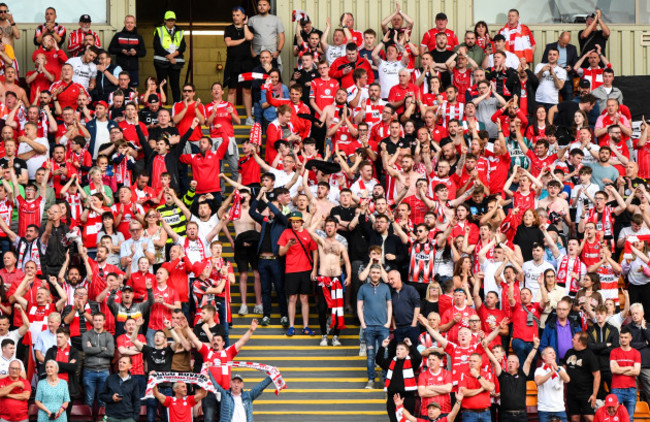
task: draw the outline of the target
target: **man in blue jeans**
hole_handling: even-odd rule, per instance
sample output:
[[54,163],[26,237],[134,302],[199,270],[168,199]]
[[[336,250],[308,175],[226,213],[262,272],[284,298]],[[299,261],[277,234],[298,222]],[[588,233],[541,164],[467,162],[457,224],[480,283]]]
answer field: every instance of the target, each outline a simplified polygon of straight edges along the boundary
[[361,326],[364,330],[364,334],[367,350],[366,354],[367,358],[367,369],[368,381],[365,389],[374,389],[375,369],[375,356],[381,342],[388,337],[392,313],[392,306],[391,293],[386,280],[382,280],[382,271],[379,264],[371,264],[369,275],[370,281],[360,287],[357,297],[357,310]]
[[637,400],[636,377],[641,373],[641,355],[639,351],[631,347],[632,333],[628,326],[622,326],[619,337],[620,347],[613,349],[610,355],[610,366],[612,374],[611,391],[617,397],[619,402],[627,408],[631,422],[633,422],[633,417]]
[[[82,348],[85,355],[83,377],[83,381],[85,396],[85,403],[93,408],[95,400],[95,396],[99,397],[99,392],[109,375],[109,369],[115,350],[115,342],[112,335],[104,330],[105,316],[103,313],[99,312],[93,315],[92,319],[93,329],[85,332],[82,336]],[[98,406],[102,408],[105,404],[99,401]]]

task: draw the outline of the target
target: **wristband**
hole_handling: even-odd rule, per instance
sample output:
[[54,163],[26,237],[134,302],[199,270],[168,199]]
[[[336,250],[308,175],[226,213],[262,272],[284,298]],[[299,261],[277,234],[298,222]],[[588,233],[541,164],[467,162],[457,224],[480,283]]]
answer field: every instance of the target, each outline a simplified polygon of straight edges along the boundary
[[16,26],[16,25],[15,21],[13,24],[12,22],[10,26]]

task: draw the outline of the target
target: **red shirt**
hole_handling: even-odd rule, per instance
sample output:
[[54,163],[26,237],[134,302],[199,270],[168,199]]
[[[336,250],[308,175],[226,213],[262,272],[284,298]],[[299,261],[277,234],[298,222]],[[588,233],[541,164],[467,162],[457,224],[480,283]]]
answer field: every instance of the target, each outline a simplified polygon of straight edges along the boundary
[[[132,361],[132,368],[130,372],[131,375],[144,375],[144,370],[143,357],[142,353],[138,353],[130,356]],[[116,348],[123,347],[129,348],[131,347],[135,347],[128,334],[125,333],[117,337],[116,342]],[[144,335],[138,334],[136,339],[144,344],[147,344],[147,341]]]
[[162,296],[164,303],[172,305],[177,302],[180,302],[178,294],[172,287],[166,285],[164,289],[160,289],[156,284],[153,288],[154,302],[153,306],[151,308],[148,328],[156,330],[164,330],[164,320],[171,320],[171,309],[157,302],[157,298]]
[[[88,214],[86,222],[82,227],[83,241],[85,247],[90,249],[91,248],[96,248],[98,243],[97,238],[98,233],[102,230],[102,214],[97,213],[92,209]],[[102,212],[111,212],[110,208],[106,207],[102,207]]]
[[630,422],[630,417],[625,405],[619,404],[616,412],[614,416],[610,416],[605,405],[601,407],[596,411],[594,418],[594,422]]
[[[195,116],[197,107],[202,115],[207,117],[205,108],[203,104],[200,104],[195,101],[189,105],[183,118],[176,126],[178,130],[179,134],[183,135],[189,130]],[[198,141],[202,135],[200,124],[194,130],[189,139],[191,141]],[[174,104],[172,111],[172,117],[183,111],[185,104],[182,102],[178,102]]]
[[488,160],[488,176],[490,194],[492,195],[503,192],[503,187],[507,179],[511,163],[511,158],[509,153],[505,153],[498,156],[489,151],[485,151],[484,153]]
[[408,204],[410,207],[411,212],[410,217],[414,225],[420,224],[424,222],[424,216],[429,210],[425,203],[415,195],[412,195],[405,198],[402,202]]
[[[462,408],[473,410],[485,409],[490,407],[490,392],[486,391],[482,391],[482,392],[474,396],[464,398]],[[471,390],[481,388],[481,385],[479,380],[472,376],[468,372],[460,375],[459,387],[464,387]],[[493,382],[493,373],[482,370],[479,375],[488,381]]]
[[[295,236],[292,229],[286,229],[282,234],[278,242],[279,246],[286,246],[290,238],[296,240],[296,242],[293,246],[291,246],[286,254],[286,273],[294,273],[308,271],[312,271],[312,265],[310,261],[311,257],[312,257],[311,252],[317,249],[316,243],[312,239],[307,230],[303,230],[300,232],[296,232]],[[310,258],[306,257],[303,247],[310,254]],[[295,238],[297,234],[299,239]],[[303,246],[299,245],[301,241]]]
[[148,272],[143,273],[139,271],[132,274],[130,278],[126,284],[132,286],[134,290],[134,302],[141,302],[146,300],[147,296],[146,282],[148,281],[153,285],[151,286],[156,286],[156,279],[154,275]]
[[[450,372],[444,369],[439,369],[437,373],[433,374],[429,369],[421,373],[418,378],[418,386],[425,386],[423,387],[434,385],[439,386],[452,383],[452,376]],[[427,414],[428,403],[435,402],[440,405],[442,413],[448,413],[452,410],[450,395],[448,394],[442,394],[426,398],[421,398],[421,414]]]
[[187,396],[181,399],[167,396],[163,405],[167,408],[168,422],[186,422],[192,420],[193,418],[192,410],[194,405],[196,405],[195,396]]
[[[321,77],[316,79],[312,80],[309,98],[314,100],[319,109],[323,110],[328,105],[332,104],[334,101],[335,95],[340,85],[336,79],[331,78],[327,80],[323,80]],[[315,116],[318,119],[320,116],[317,112]]]
[[442,31],[436,28],[432,28],[425,33],[422,39],[421,46],[426,47],[428,51],[436,51],[436,35],[441,32],[444,32],[447,36],[447,44],[446,49],[450,51],[454,49],[455,46],[459,44],[458,39],[455,33],[451,30],[447,28]]
[[[527,342],[532,342],[534,337],[538,336],[538,326],[534,319],[531,326],[527,326],[527,317],[528,313],[523,309],[521,303],[516,303],[514,307],[510,306],[511,312],[511,318],[513,325],[513,338],[517,338]],[[537,318],[541,318],[541,314],[543,311],[538,302],[527,306],[528,310]]]
[[468,243],[471,245],[476,245],[479,239],[479,230],[477,226],[473,223],[465,222],[465,224],[461,226],[460,223],[456,224],[452,229],[451,238],[454,239],[459,236],[465,236],[465,227],[469,224],[470,231],[468,239]]
[[178,259],[171,262],[166,262],[162,264],[162,267],[166,268],[170,275],[168,282],[178,295],[179,300],[183,303],[190,301],[188,291],[189,287],[188,282],[188,276],[192,271],[192,265],[188,258],[185,255],[182,260]]
[[[5,397],[0,398],[0,418],[9,421],[20,421],[29,419],[28,408],[28,401],[18,400],[11,398],[5,396]],[[26,391],[31,391],[31,386],[29,382],[22,377],[17,380],[24,384],[20,387],[14,387],[8,394],[20,394]],[[16,381],[12,381],[10,377],[6,377],[0,380],[0,388],[3,388],[16,382]]]
[[71,82],[67,84],[60,80],[56,81],[50,86],[49,91],[53,93],[59,88],[64,88],[69,85],[69,87],[60,93],[57,97],[60,106],[62,110],[67,107],[71,107],[76,110],[76,102],[79,95],[83,93],[90,97],[90,96],[86,90],[83,86],[77,83],[71,81]]
[[[439,315],[443,315],[447,312],[446,311],[453,307],[453,298],[449,296],[446,294],[441,294],[438,299],[438,301]],[[434,239],[429,239],[432,240]]]
[[[66,345],[65,349],[61,349],[57,347],[57,351],[55,360],[58,362],[68,363],[70,359],[70,352],[71,348],[70,345]],[[58,376],[67,382],[69,381],[69,374],[66,372],[59,371]]]
[[[120,223],[116,228],[116,230],[122,233],[125,239],[130,239],[131,235],[129,229],[129,225],[131,221],[135,220],[135,214],[133,213],[133,209],[134,200],[127,204],[123,204],[118,202],[113,205],[110,210],[115,218],[116,218],[119,213],[121,208],[123,207],[123,214]],[[144,215],[145,213],[144,209],[141,205],[136,203],[135,204],[137,212]]]
[[354,70],[358,69],[362,69],[366,70],[368,79],[368,85],[372,84],[375,80],[374,73],[368,60],[362,57],[358,57],[356,62],[352,67],[352,71],[346,74],[343,73],[346,67],[339,68],[340,66],[351,63],[350,62],[345,55],[338,58],[330,65],[329,76],[340,80],[340,84],[342,88],[346,89],[353,85],[354,85],[353,74]]
[[180,156],[180,162],[186,164],[191,164],[193,173],[193,179],[197,181],[196,193],[200,195],[211,192],[221,192],[220,178],[218,177],[221,168],[220,163],[227,151],[230,142],[222,142],[216,152],[209,150],[204,153],[192,154],[184,154]]
[[[209,128],[210,130],[210,137],[215,138],[222,138],[224,135],[228,137],[234,137],[234,131],[232,117],[228,111],[228,107],[232,109],[236,115],[238,115],[235,106],[226,101],[216,102],[214,101],[207,105],[205,112],[206,112],[206,121],[212,114],[213,110],[216,110],[214,118]],[[216,125],[221,125],[221,127],[217,129]],[[201,130],[197,125],[197,129]]]
[[598,235],[592,243],[586,240],[582,251],[581,258],[582,262],[588,267],[595,264],[600,261],[599,256],[600,251],[601,247],[601,241]]
[[261,169],[259,165],[252,157],[252,155],[246,155],[239,159],[238,166],[238,172],[241,176],[241,183],[245,186],[252,185],[250,184],[260,183],[261,177]]
[[[487,335],[493,331],[500,323],[506,316],[502,310],[498,309],[489,309],[483,304],[478,310],[478,314],[481,319],[481,323],[483,332]],[[496,345],[501,345],[501,336],[498,335],[492,342],[489,346],[490,348]]]
[[547,156],[543,158],[538,157],[533,151],[532,149],[528,149],[526,156],[530,159],[531,165],[530,171],[533,176],[536,177],[541,173],[543,168],[552,165],[558,158],[558,154],[552,154]]
[[[420,91],[418,87],[414,84],[409,82],[407,86],[403,87],[399,84],[392,87],[389,92],[388,101],[390,102],[394,102],[403,100],[406,96],[411,96],[415,98],[420,98]],[[399,114],[404,111],[404,105],[403,105],[395,111]]]
[[89,263],[91,267],[93,275],[92,276],[92,280],[90,284],[89,295],[89,300],[95,300],[98,295],[106,289],[106,279],[109,273],[113,272],[119,275],[124,275],[124,272],[122,271],[116,266],[110,264],[106,264],[100,268],[98,263],[94,259],[89,259]]
[[[452,84],[458,89],[458,93],[464,93],[470,88],[472,80],[472,73],[469,69],[465,69],[464,71],[454,68],[452,75]],[[465,95],[458,95],[457,100],[462,103],[465,103]]]
[[[621,347],[617,348],[612,350],[610,354],[610,361],[615,361],[619,367],[632,367],[637,363],[641,366],[641,356],[639,351],[633,348],[625,352]],[[613,389],[622,388],[636,388],[636,377],[632,376],[617,374],[613,374],[612,378],[611,387]]]
[[220,386],[226,390],[230,388],[231,375],[230,366],[224,364],[231,362],[238,352],[234,344],[221,351],[215,351],[204,344],[199,351],[203,359],[204,365],[208,363],[210,364],[209,369],[208,369]]
[[477,343],[464,348],[463,348],[450,341],[444,351],[450,355],[452,366],[452,380],[454,387],[453,391],[458,391],[459,383],[462,374],[469,371],[469,356],[474,353],[486,354],[481,343]]
[[446,324],[453,320],[456,314],[461,314],[461,320],[452,326],[447,332],[447,339],[452,342],[457,343],[458,339],[458,333],[459,329],[464,327],[469,329],[469,318],[474,315],[477,315],[476,311],[468,306],[466,306],[461,310],[454,305],[444,313],[441,319],[441,325]]
[[18,213],[19,217],[18,232],[18,236],[23,237],[25,236],[26,230],[29,225],[34,224],[40,227],[41,225],[41,218],[45,202],[42,196],[39,195],[37,198],[31,201],[27,201],[22,195],[17,195],[16,200],[18,203]]

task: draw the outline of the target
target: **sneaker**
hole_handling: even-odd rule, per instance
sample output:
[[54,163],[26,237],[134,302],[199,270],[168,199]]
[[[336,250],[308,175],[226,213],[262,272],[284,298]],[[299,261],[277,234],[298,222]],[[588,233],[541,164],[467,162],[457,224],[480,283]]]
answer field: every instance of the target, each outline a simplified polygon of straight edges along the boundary
[[304,335],[309,335],[311,336],[315,335],[314,331],[312,330],[308,327],[304,327],[302,331],[303,336]]
[[328,346],[328,340],[327,335],[323,335],[322,338],[321,343],[320,341],[320,346],[324,347]]
[[374,382],[374,381],[370,380],[372,381],[368,381],[365,387],[365,389],[375,389]]
[[360,358],[361,356],[365,356],[367,355],[367,351],[366,344],[360,344],[359,354]]
[[287,317],[285,316],[281,318],[280,322],[282,327],[286,329],[287,328],[289,327],[289,321]]
[[255,124],[255,120],[251,117],[248,117],[245,122],[245,124],[249,126],[253,126]]
[[239,309],[238,313],[240,316],[244,316],[244,315],[248,314],[248,307],[246,304],[242,304]]
[[295,328],[293,327],[291,327],[287,330],[286,335],[287,336],[291,337],[295,335]]
[[253,314],[263,314],[263,305],[261,304],[257,304],[259,305],[255,305],[253,309]]
[[270,317],[266,316],[262,318],[261,325],[262,326],[266,327],[266,326],[270,325],[271,319],[270,321]]
[[332,346],[337,347],[341,346],[342,345],[340,341],[339,340],[338,336],[333,336],[332,341]]

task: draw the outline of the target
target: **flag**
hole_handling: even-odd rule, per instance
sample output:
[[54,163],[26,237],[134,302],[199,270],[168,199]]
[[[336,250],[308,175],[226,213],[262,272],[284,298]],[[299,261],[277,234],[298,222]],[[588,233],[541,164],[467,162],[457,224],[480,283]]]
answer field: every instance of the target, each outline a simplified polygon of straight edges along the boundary
[[292,22],[295,22],[296,20],[307,19],[305,20],[309,19],[309,18],[306,12],[302,10],[297,9],[292,11]]
[[244,82],[256,80],[264,80],[270,77],[268,75],[264,73],[256,72],[246,72],[248,73],[243,73],[238,76],[238,82]]
[[262,130],[261,125],[260,123],[256,123],[251,127],[250,134],[250,141],[251,143],[261,147],[262,141]]

